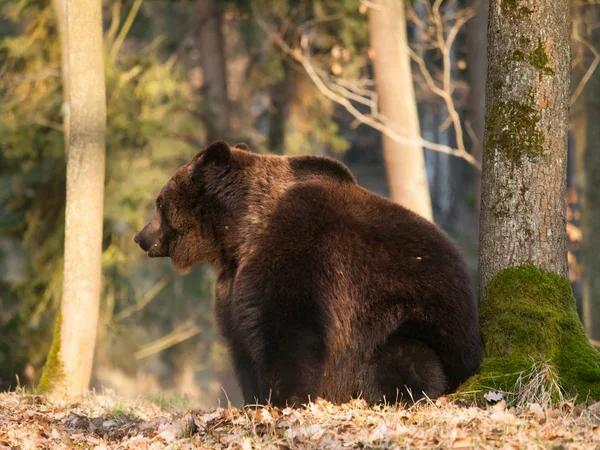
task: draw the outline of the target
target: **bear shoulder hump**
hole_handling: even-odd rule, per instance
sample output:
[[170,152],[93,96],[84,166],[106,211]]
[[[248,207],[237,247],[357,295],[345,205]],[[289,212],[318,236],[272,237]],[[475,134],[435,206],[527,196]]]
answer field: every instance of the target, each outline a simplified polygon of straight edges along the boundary
[[346,166],[340,162],[334,159],[328,157],[312,155],[298,156],[290,157],[290,166],[295,177],[300,180],[312,177],[325,177],[348,183],[356,184],[356,180],[354,176]]

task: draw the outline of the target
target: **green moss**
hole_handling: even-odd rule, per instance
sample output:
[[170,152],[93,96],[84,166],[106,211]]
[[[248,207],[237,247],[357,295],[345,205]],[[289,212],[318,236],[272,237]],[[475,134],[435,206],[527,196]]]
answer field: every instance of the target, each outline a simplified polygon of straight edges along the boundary
[[491,158],[496,150],[505,159],[511,162],[517,167],[521,167],[524,158],[533,159],[544,155],[543,145],[544,139],[543,134],[539,128],[540,116],[534,105],[533,95],[531,92],[528,100],[524,102],[515,100],[499,101],[493,104],[487,123],[488,132],[485,147],[486,155]]
[[510,19],[523,18],[530,16],[533,12],[531,9],[525,6],[519,6],[520,0],[501,0],[500,7],[501,5],[501,10],[504,16]]
[[513,60],[518,61],[523,61],[525,60],[525,56],[523,52],[521,50],[517,49],[513,52]]
[[61,344],[61,325],[62,321],[60,311],[56,320],[52,344],[45,364],[43,370],[38,387],[38,391],[41,393],[49,392],[64,376],[63,365],[59,355]]
[[543,44],[541,39],[538,39],[538,44],[536,48],[528,54],[528,60],[532,66],[539,70],[545,74],[554,74],[553,69],[549,65],[550,59],[546,52]]
[[493,90],[497,92],[498,91],[503,87],[503,85],[502,81],[496,80],[497,81],[493,81],[491,85]]
[[536,361],[548,361],[557,372],[561,386],[570,395],[577,395],[578,401],[585,401],[588,396],[600,400],[600,354],[589,343],[577,314],[569,280],[554,274],[529,265],[502,270],[489,283],[480,308],[482,332],[484,336],[486,357],[478,374],[461,387],[462,392],[477,390],[484,393],[491,389],[510,391],[520,373],[527,372]]

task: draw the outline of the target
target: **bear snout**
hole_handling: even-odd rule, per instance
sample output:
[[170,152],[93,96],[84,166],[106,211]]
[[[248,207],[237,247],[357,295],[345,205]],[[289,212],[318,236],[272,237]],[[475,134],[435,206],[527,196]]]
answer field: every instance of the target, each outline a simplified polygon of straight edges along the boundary
[[143,230],[136,234],[134,238],[134,242],[139,245],[141,249],[145,252],[148,252],[151,246],[151,245],[148,239],[144,236],[143,231],[145,230]]
[[163,257],[168,256],[168,252],[162,242],[160,237],[158,233],[152,233],[149,227],[150,224],[145,227],[140,232],[136,234],[134,238],[134,242],[147,254],[147,256],[152,258],[157,257]]

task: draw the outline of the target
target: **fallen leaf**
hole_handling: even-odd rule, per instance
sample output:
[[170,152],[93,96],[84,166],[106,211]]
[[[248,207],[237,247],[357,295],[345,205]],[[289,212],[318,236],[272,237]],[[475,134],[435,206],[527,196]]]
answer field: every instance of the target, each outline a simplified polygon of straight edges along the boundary
[[473,439],[470,437],[466,437],[464,438],[460,438],[455,440],[452,447],[455,448],[459,449],[464,448],[468,448],[472,447],[473,443]]
[[483,395],[483,398],[489,402],[499,402],[504,399],[503,398],[503,394],[495,391],[490,391]]
[[496,411],[504,411],[506,408],[506,403],[504,400],[500,400],[498,403],[494,404],[491,408]]
[[517,417],[513,414],[505,411],[500,410],[496,410],[498,411],[495,411],[491,414],[490,419],[492,422],[508,424],[515,422],[516,418]]
[[593,441],[600,441],[600,425],[598,425],[594,427],[591,434],[592,434],[592,437]]
[[528,412],[529,412],[535,416],[538,420],[541,420],[545,418],[545,414],[543,409],[539,404],[535,403],[530,403],[528,406]]

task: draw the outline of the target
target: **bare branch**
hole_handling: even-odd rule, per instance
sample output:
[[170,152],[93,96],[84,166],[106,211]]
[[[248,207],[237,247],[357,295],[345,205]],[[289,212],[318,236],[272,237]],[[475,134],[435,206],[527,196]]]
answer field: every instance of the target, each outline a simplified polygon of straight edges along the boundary
[[[358,121],[375,129],[397,142],[410,145],[419,145],[427,149],[455,156],[464,159],[480,171],[481,168],[479,162],[463,148],[456,149],[446,145],[428,141],[422,138],[416,139],[407,137],[399,132],[406,130],[399,129],[397,124],[391,124],[387,118],[378,113],[376,93],[352,87],[348,81],[333,81],[313,66],[310,60],[310,53],[308,47],[308,37],[305,33],[301,37],[301,51],[292,49],[284,40],[279,33],[271,28],[259,14],[253,1],[251,5],[256,22],[259,26],[283,52],[296,61],[300,63],[319,91],[329,99],[343,107]],[[353,101],[371,107],[371,114],[364,114],[354,106]],[[362,0],[362,3],[370,7],[374,5],[373,1]],[[441,95],[446,95],[445,91],[437,88]],[[451,92],[448,98],[452,103]]]
[[193,337],[201,332],[201,328],[190,320],[189,320],[176,327],[173,331],[162,337],[154,341],[134,354],[135,359],[142,359],[150,356],[173,346]]
[[573,105],[579,97],[583,91],[586,85],[597,68],[600,63],[600,53],[588,42],[582,39],[576,35],[572,38],[580,43],[591,51],[594,57],[594,59],[586,71],[584,75],[580,81],[577,87],[571,96],[570,105]]
[[137,312],[141,311],[148,303],[153,300],[156,296],[170,281],[170,277],[165,277],[155,284],[135,303],[127,307],[121,311],[115,317],[114,321],[118,322],[123,320]]

